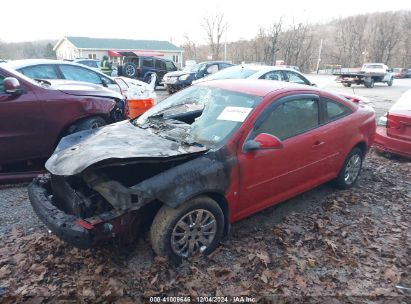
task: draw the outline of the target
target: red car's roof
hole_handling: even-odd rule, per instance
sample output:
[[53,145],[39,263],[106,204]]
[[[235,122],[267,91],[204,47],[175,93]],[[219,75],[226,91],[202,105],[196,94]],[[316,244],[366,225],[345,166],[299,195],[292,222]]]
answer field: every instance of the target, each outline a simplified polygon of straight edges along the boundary
[[294,84],[280,81],[267,80],[255,79],[226,79],[222,80],[214,80],[202,82],[196,85],[202,86],[213,87],[234,91],[238,92],[262,97],[274,91],[276,91],[289,88],[289,89],[311,91],[314,93],[318,92],[318,88],[313,88],[309,86],[303,85]]

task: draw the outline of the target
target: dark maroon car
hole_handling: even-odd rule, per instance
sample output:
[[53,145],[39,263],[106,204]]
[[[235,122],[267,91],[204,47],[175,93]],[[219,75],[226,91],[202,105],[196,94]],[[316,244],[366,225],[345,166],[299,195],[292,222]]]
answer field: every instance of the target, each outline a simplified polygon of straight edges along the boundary
[[91,129],[124,119],[124,102],[119,94],[96,85],[71,81],[57,81],[32,80],[17,72],[11,70],[0,64],[0,181],[3,173],[12,164],[25,162],[36,159],[46,158],[50,156],[59,141],[64,136],[82,130]]

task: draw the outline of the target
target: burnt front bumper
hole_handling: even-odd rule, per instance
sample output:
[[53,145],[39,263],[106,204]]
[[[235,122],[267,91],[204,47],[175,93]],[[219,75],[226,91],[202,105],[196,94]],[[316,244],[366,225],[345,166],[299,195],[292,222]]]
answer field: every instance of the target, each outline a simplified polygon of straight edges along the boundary
[[76,223],[79,219],[72,215],[66,213],[57,208],[51,201],[51,194],[49,193],[50,177],[47,176],[43,177],[37,177],[28,187],[29,198],[35,212],[42,222],[56,235],[63,240],[80,248],[88,248],[95,245],[95,237],[93,234],[93,229],[87,229]]
[[140,214],[136,211],[125,211],[121,212],[114,210],[110,211],[85,219],[79,217],[65,212],[57,207],[54,203],[55,197],[52,192],[51,183],[51,179],[49,175],[38,177],[29,185],[28,189],[30,201],[36,213],[43,223],[55,234],[61,239],[79,248],[91,248],[120,236],[127,241],[132,241],[137,234],[138,230],[137,227],[140,220]]

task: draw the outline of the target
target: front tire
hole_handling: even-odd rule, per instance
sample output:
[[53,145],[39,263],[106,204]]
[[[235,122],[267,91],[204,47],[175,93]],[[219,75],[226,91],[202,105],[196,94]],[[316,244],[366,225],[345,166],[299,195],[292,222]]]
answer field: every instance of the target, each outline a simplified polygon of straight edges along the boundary
[[362,166],[363,158],[363,154],[362,150],[358,148],[354,148],[348,155],[335,181],[337,188],[342,189],[347,189],[353,186],[357,180],[360,174]]
[[373,79],[371,79],[370,82],[365,82],[364,84],[366,88],[373,88],[374,87],[374,83],[375,83]]
[[86,130],[95,129],[106,125],[107,124],[105,120],[101,117],[91,117],[93,118],[88,118],[78,122],[74,124],[69,128],[69,132],[67,133],[71,134],[77,132]]
[[387,83],[388,86],[392,86],[393,84],[393,78],[391,78]]
[[222,239],[224,228],[224,215],[218,204],[213,200],[206,196],[200,196],[190,200],[175,208],[163,205],[156,215],[152,223],[150,231],[150,236],[152,247],[156,254],[161,256],[165,256],[175,263],[180,263],[183,258],[188,258],[200,253],[207,255],[216,249]]

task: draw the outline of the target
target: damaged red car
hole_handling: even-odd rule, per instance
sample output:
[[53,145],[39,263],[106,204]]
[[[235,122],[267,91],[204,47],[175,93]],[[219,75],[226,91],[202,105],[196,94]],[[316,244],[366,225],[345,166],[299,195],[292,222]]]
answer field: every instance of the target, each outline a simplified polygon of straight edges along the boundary
[[344,98],[316,88],[285,83],[256,80],[220,80],[206,82],[192,86],[173,95],[148,111],[137,120],[121,122],[95,130],[81,132],[65,137],[46,164],[49,174],[37,178],[29,187],[30,200],[37,214],[46,225],[63,240],[80,247],[89,247],[136,230],[140,218],[147,219],[149,209],[153,217],[149,224],[151,244],[156,254],[179,260],[200,252],[208,254],[216,248],[232,223],[331,180],[340,188],[348,188],[354,185],[360,173],[363,159],[373,140],[375,132],[375,113],[369,106],[354,103]]
[[98,127],[125,119],[125,105],[121,95],[96,85],[72,81],[52,80],[33,80],[3,65],[0,68],[0,148],[0,180],[10,178],[8,168],[18,163],[32,161],[38,159],[47,159],[52,153],[60,139],[64,136],[82,130]]
[[411,89],[405,93],[399,99],[384,116],[379,119],[375,138],[374,147],[380,151],[399,155],[404,157],[411,158]]

